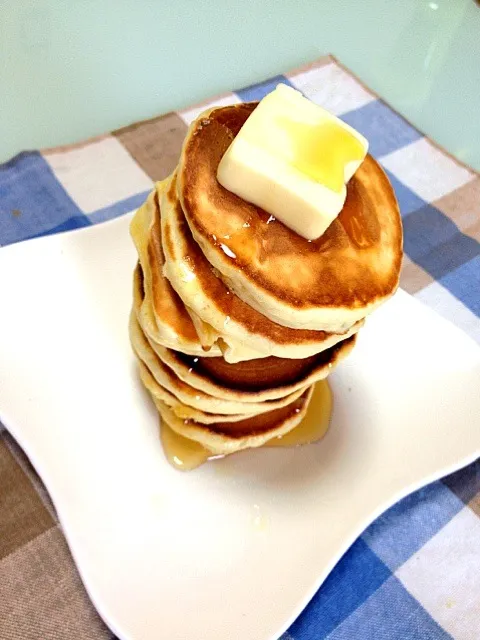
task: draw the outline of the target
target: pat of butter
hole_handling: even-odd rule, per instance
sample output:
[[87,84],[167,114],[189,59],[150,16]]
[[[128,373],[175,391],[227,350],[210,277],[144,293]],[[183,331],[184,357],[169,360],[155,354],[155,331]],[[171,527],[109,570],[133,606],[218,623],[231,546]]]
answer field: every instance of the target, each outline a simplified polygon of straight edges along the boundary
[[219,163],[217,178],[221,185],[243,199],[260,207],[300,235],[310,240],[320,237],[340,212],[346,199],[346,185],[365,158],[368,150],[368,142],[361,134],[324,109],[308,100],[300,92],[280,83],[275,90],[266,96],[248,118]]

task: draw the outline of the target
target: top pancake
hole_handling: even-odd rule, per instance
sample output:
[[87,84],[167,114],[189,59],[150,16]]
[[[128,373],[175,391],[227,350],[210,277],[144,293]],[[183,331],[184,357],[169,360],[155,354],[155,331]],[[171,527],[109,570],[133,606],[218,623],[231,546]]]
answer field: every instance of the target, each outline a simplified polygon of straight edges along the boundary
[[274,322],[291,328],[342,332],[367,315],[394,293],[398,285],[402,253],[402,231],[400,215],[392,187],[380,166],[371,156],[367,157],[347,186],[347,198],[341,213],[319,239],[309,242],[254,205],[245,201],[222,187],[215,178],[219,161],[256,104],[242,104],[208,110],[192,124],[185,140],[179,165],[177,187],[184,214],[193,235],[208,260],[226,283],[241,299]]

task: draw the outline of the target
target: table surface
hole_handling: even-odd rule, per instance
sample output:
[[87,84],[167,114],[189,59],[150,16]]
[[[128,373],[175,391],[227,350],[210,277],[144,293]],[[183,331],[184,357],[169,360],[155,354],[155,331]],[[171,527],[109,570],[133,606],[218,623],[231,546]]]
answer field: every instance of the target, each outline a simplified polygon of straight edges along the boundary
[[106,0],[100,4],[90,0],[2,0],[0,14],[0,162],[22,150],[68,143],[199,101],[205,98],[281,73],[328,52],[335,55],[373,89],[422,130],[462,160],[480,170],[480,37],[480,6],[473,0],[405,0],[401,2],[378,0],[360,3],[356,0],[266,0],[253,4],[237,0],[178,0],[174,3],[158,0]]

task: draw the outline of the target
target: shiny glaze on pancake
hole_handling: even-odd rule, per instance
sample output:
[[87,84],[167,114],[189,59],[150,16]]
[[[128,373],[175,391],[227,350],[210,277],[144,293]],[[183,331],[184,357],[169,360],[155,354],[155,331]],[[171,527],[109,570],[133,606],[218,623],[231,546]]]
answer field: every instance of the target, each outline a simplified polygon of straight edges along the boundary
[[[292,310],[299,312],[312,309],[339,308],[358,310],[358,319],[392,294],[398,285],[402,251],[402,231],[398,206],[391,186],[383,170],[371,156],[367,157],[348,185],[345,207],[320,239],[309,242],[276,220],[272,221],[267,213],[223,188],[215,178],[220,159],[243,124],[256,105],[251,103],[214,109],[198,119],[186,139],[179,168],[178,190],[186,218],[195,238],[210,261],[237,292],[244,291],[242,297],[259,308],[262,296],[281,304],[289,317],[281,320],[291,325]],[[314,319],[302,324],[311,328],[310,324],[316,324]],[[266,306],[262,311],[272,317]],[[280,321],[276,310],[275,321]]]

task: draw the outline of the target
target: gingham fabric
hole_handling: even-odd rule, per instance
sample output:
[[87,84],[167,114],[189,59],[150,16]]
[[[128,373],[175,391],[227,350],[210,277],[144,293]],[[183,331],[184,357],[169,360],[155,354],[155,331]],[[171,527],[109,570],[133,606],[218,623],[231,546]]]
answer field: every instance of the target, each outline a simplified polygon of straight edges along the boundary
[[[403,216],[405,239],[405,257],[401,285],[480,342],[480,176],[442,151],[382,101],[330,56],[305,67],[177,113],[170,113],[73,146],[22,153],[0,167],[0,245],[95,224],[133,210],[144,200],[154,181],[164,178],[174,168],[187,126],[206,106],[260,99],[280,82],[288,83],[345,120],[369,139],[371,152],[383,165],[395,188]],[[282,640],[405,640],[480,640],[480,460],[472,465],[402,500],[371,525],[342,559]],[[94,611],[81,584],[47,494],[31,466],[7,432],[0,433],[0,639],[7,640],[98,640],[112,637]]]

